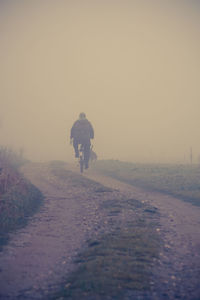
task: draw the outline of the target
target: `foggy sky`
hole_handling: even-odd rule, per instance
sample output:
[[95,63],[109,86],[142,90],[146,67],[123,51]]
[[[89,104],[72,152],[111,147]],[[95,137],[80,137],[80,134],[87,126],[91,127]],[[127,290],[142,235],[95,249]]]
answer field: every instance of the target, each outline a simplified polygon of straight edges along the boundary
[[34,160],[46,160],[57,159],[68,160],[73,159],[73,150],[69,143],[70,128],[81,112],[85,112],[95,131],[94,147],[100,159],[118,159],[136,162],[189,162],[190,147],[192,147],[195,160],[200,153],[200,63],[199,59],[200,47],[200,20],[199,16],[200,8],[198,1],[165,1],[95,0],[91,1],[67,0],[44,1],[0,0],[0,101],[1,105],[0,118],[0,145],[9,145],[17,149],[23,146],[26,156]]

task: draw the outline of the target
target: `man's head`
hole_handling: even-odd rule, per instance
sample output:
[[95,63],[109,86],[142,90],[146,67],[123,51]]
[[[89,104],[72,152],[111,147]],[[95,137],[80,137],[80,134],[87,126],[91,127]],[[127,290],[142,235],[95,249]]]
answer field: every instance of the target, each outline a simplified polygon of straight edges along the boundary
[[81,120],[86,118],[86,114],[82,112],[81,114],[80,112],[79,119],[81,119]]

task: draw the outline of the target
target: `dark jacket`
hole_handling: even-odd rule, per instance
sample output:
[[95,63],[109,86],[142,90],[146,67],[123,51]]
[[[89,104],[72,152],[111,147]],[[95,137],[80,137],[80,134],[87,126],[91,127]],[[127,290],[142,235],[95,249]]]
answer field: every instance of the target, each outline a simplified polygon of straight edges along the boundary
[[92,126],[90,122],[86,119],[78,119],[73,125],[71,129],[71,135],[70,137],[77,140],[84,140],[93,139],[94,137],[94,131]]

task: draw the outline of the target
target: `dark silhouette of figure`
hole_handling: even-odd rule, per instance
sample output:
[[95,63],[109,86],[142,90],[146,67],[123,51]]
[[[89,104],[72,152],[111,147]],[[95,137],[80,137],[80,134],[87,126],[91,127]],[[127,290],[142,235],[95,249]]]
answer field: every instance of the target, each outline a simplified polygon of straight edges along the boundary
[[85,113],[80,113],[79,118],[77,121],[75,121],[71,129],[71,133],[70,138],[72,143],[72,138],[73,140],[73,145],[75,152],[75,157],[79,157],[79,152],[78,147],[80,143],[84,148],[84,154],[85,168],[88,168],[88,166],[90,155],[90,146],[91,144],[90,139],[93,139],[94,137],[94,132],[93,128],[91,124],[87,119]]

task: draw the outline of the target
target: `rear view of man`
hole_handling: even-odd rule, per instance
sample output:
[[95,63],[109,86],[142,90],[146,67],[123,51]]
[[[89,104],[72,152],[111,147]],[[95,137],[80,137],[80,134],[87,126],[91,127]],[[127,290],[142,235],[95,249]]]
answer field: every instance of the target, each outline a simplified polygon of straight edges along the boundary
[[94,132],[93,128],[91,124],[87,119],[85,113],[80,113],[79,118],[73,125],[71,129],[71,134],[70,136],[71,142],[73,138],[73,144],[75,152],[75,157],[79,157],[79,152],[78,148],[79,144],[83,145],[84,149],[84,156],[85,164],[85,168],[88,168],[88,164],[90,155],[90,144],[91,146],[90,139],[94,139]]

